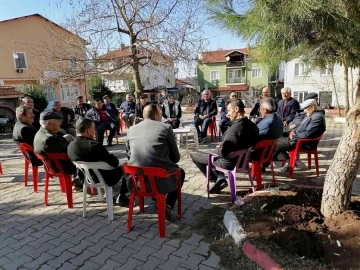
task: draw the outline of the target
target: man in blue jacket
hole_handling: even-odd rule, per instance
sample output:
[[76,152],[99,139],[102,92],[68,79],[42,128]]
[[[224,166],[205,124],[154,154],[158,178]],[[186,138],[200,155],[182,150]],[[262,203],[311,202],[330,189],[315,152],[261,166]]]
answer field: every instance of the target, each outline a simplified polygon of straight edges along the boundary
[[[224,102],[220,111],[220,119],[219,124],[218,124],[222,134],[224,134],[227,128],[227,123],[231,121],[230,120],[227,116],[227,107]],[[231,92],[229,98],[232,99],[237,97],[237,93],[235,92]]]
[[259,108],[262,119],[257,125],[259,129],[259,132],[260,140],[273,139],[277,139],[282,136],[283,130],[283,124],[281,120],[275,112],[276,108],[276,105],[274,99],[270,98],[263,98],[260,102],[260,107]]
[[[318,111],[317,103],[315,99],[308,99],[301,104],[301,108],[305,110],[306,116],[299,126],[290,132],[289,137],[283,137],[279,138],[278,143],[275,149],[274,156],[274,161],[279,160],[288,160],[289,156],[287,152],[288,151],[295,149],[297,141],[304,138],[317,138],[325,132],[326,128],[325,120],[323,112]],[[303,147],[312,148],[317,146],[318,142],[315,142],[315,144],[307,144]],[[287,164],[281,171],[287,171]]]
[[288,125],[295,117],[296,113],[299,109],[299,102],[295,99],[291,97],[291,90],[289,87],[285,87],[281,89],[282,99],[278,103],[277,115],[281,118],[284,127],[288,126]]

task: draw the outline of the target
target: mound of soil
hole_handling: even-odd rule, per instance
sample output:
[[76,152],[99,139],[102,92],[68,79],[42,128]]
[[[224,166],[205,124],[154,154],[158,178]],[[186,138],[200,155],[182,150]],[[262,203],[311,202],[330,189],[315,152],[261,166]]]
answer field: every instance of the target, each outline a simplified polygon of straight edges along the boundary
[[313,233],[308,232],[291,228],[287,228],[283,231],[278,233],[271,236],[270,239],[275,242],[279,245],[291,252],[298,255],[300,257],[304,257],[312,259],[317,259],[323,257],[323,249],[321,245]]
[[284,225],[295,225],[307,223],[312,222],[319,220],[320,222],[322,221],[320,212],[319,211],[312,207],[306,207],[288,204],[278,209],[276,213],[276,221],[281,224]]

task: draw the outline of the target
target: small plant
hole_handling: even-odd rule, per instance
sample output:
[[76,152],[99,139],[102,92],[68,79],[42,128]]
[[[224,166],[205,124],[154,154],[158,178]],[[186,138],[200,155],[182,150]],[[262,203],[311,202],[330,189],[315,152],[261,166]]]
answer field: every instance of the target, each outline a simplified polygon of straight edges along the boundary
[[36,82],[34,82],[30,84],[24,84],[22,87],[23,97],[27,96],[32,98],[34,102],[34,108],[40,111],[42,111],[47,107],[48,103],[45,93],[44,93],[40,84]]

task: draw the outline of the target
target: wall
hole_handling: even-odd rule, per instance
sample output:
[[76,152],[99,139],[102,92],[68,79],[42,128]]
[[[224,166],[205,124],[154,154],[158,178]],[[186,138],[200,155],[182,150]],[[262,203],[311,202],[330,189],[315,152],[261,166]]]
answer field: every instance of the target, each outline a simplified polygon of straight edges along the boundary
[[[201,91],[203,88],[204,90],[206,83],[208,88],[225,87],[226,85],[227,72],[226,69],[225,62],[221,62],[223,63],[217,63],[199,64],[198,67],[198,83],[200,87]],[[210,72],[213,71],[218,71],[216,70],[220,71],[220,80],[216,80],[212,81],[211,78]]]

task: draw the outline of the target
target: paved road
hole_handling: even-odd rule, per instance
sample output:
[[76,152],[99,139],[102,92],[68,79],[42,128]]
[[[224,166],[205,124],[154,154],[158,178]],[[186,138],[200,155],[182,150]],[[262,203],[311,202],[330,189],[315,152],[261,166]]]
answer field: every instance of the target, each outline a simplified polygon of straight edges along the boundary
[[[154,203],[147,199],[145,213],[139,213],[136,207],[133,221],[134,231],[126,232],[127,209],[115,205],[115,220],[109,223],[107,219],[106,205],[95,197],[89,198],[89,204],[86,218],[82,218],[82,193],[74,193],[74,209],[67,209],[65,196],[60,191],[57,179],[52,179],[49,194],[49,206],[45,207],[43,201],[44,181],[44,172],[40,169],[40,182],[38,194],[32,191],[32,180],[27,188],[23,185],[23,158],[18,152],[15,144],[8,139],[2,139],[0,143],[0,158],[3,167],[4,175],[0,177],[1,188],[0,193],[0,269],[7,269],[159,269],[220,269],[219,257],[209,250],[209,244],[204,241],[201,235],[194,234],[188,239],[175,239],[170,237],[172,233],[178,230],[181,225],[189,223],[195,214],[203,208],[210,208],[212,203],[229,202],[228,192],[219,197],[208,200],[205,191],[205,180],[183,150],[180,166],[184,168],[186,173],[186,181],[184,185],[182,201],[183,209],[183,220],[167,224],[166,233],[166,238],[160,239],[158,235],[157,216],[154,212]],[[339,124],[328,124],[328,130],[320,144],[320,162],[322,177],[314,178],[314,171],[308,172],[296,172],[294,181],[316,184],[322,184],[326,168],[330,163],[342,131],[343,126]],[[118,156],[120,160],[125,160],[124,145],[120,144],[111,148],[111,152]],[[209,152],[216,146],[210,143],[200,146],[201,150]],[[289,182],[285,174],[277,174],[277,182]],[[248,182],[240,181],[238,186],[248,186]],[[194,150],[194,144],[190,143],[190,151]],[[265,181],[271,179],[267,174]],[[359,184],[355,189],[360,192]],[[120,143],[124,140],[122,136]]]

